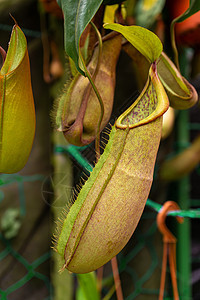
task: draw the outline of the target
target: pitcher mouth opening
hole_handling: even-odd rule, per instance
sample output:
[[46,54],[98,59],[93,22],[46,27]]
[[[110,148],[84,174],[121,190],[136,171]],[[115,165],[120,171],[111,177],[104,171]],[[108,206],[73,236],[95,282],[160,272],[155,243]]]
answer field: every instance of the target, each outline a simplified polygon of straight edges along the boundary
[[168,98],[162,85],[158,77],[155,63],[153,63],[149,70],[149,75],[146,83],[140,95],[132,105],[117,119],[115,124],[117,128],[126,129],[127,127],[132,128],[151,122],[161,116],[168,109],[169,105]]

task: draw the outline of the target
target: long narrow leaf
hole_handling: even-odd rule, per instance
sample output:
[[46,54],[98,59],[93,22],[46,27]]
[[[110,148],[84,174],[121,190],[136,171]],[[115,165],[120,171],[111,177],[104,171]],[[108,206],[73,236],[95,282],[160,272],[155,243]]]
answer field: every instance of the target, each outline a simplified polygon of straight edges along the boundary
[[159,57],[163,49],[162,44],[159,38],[152,32],[147,29],[144,28],[139,26],[125,26],[118,24],[113,24],[105,24],[103,28],[108,29],[114,30],[122,34],[139,52],[146,57],[147,60],[152,63],[153,62]]
[[58,4],[62,8],[64,16],[64,36],[65,50],[67,54],[72,58],[75,63],[78,70],[84,75],[84,71],[81,68],[79,61],[79,43],[81,35],[88,24],[96,13],[100,6],[103,0],[92,0],[94,1],[88,0],[57,0]]

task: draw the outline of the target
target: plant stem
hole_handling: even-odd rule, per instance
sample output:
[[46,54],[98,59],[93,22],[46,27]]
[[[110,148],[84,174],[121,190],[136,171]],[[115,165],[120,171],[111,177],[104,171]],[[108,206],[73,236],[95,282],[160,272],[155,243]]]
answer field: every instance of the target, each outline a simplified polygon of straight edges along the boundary
[[117,260],[116,256],[111,259],[111,263],[113,274],[115,285],[116,292],[117,298],[119,300],[123,300],[123,295],[122,291],[120,278],[119,276],[118,267]]
[[[100,105],[101,109],[101,113],[98,125],[97,132],[97,136],[95,141],[96,157],[96,163],[100,157],[100,128],[103,117],[104,111],[104,107],[102,99],[99,93],[100,98],[98,98]],[[99,43],[99,47],[98,60],[95,72],[95,76],[98,72],[100,67],[100,63],[102,54],[102,39],[99,31],[93,22],[92,21],[90,22],[95,31],[96,34],[98,38]]]
[[96,33],[98,37],[99,43],[99,47],[98,60],[96,68],[94,73],[92,77],[87,68],[83,58],[80,50],[79,49],[79,53],[83,69],[84,69],[86,77],[88,77],[88,78],[97,97],[100,105],[101,111],[100,117],[97,129],[97,135],[95,143],[96,155],[97,162],[100,156],[100,128],[104,113],[104,107],[102,99],[96,86],[94,82],[94,81],[99,70],[102,52],[102,41],[101,36],[98,30],[95,25],[91,22],[91,24],[95,30]]
[[170,27],[171,39],[172,48],[174,53],[174,61],[176,66],[179,71],[180,71],[179,61],[178,56],[178,51],[176,46],[175,35],[175,26],[177,18],[173,20]]

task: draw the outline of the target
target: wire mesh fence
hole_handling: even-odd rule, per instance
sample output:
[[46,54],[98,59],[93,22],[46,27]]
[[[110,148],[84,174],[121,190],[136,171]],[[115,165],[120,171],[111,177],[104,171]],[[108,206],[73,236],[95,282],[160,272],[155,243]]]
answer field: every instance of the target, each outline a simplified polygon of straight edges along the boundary
[[[149,288],[148,281],[157,274],[157,277],[155,286],[159,286],[159,273],[161,269],[161,257],[159,257],[155,244],[155,238],[158,234],[156,219],[157,212],[161,211],[162,205],[148,199],[146,208],[141,220],[141,224],[145,224],[145,220],[150,221],[150,226],[144,229],[140,225],[134,234],[134,236],[122,252],[118,255],[119,269],[121,275],[122,285],[124,288],[125,299],[135,299],[140,295],[150,295],[152,299],[156,299],[159,293],[159,288]],[[24,275],[10,285],[5,287],[1,286],[1,299],[16,299],[15,293],[34,279],[40,280],[42,284],[46,286],[47,292],[47,296],[39,299],[53,299],[53,294],[51,281],[49,275],[45,275],[37,269],[45,262],[50,263],[51,254],[50,250],[30,263],[20,252],[15,250],[12,244],[12,239],[5,238],[6,234],[6,230],[10,230],[11,228],[3,230],[0,236],[1,244],[0,260],[2,265],[11,255],[20,270],[22,265],[24,269]],[[6,193],[3,188],[17,183],[18,191],[18,202],[19,216],[25,216],[27,211],[26,204],[26,200],[23,186],[25,182],[32,182],[39,181],[41,186],[45,177],[41,175],[23,176],[17,175],[6,175],[2,174],[0,178],[1,186],[1,205],[6,199]],[[55,152],[60,153],[65,156],[68,155],[73,158],[75,167],[82,171],[87,170],[91,170],[91,164],[84,157],[82,153],[84,149],[81,149],[70,145],[68,146],[56,145]],[[174,216],[180,216],[188,218],[200,218],[200,209],[191,209],[189,210],[183,210],[175,212],[170,212],[169,215]],[[137,267],[134,267],[134,260],[140,265],[145,261],[146,267],[145,273],[143,265],[143,274],[140,274]],[[200,255],[194,258],[196,262],[200,261]],[[140,255],[144,260],[143,262],[137,259]],[[14,219],[10,226],[14,226],[16,219]],[[165,295],[170,298],[170,290]],[[10,269],[14,263],[10,263]],[[106,286],[103,292],[107,292]],[[127,277],[129,283],[127,288]],[[111,273],[107,278],[112,277]],[[18,232],[12,237],[17,236]],[[179,273],[178,278],[182,275]]]

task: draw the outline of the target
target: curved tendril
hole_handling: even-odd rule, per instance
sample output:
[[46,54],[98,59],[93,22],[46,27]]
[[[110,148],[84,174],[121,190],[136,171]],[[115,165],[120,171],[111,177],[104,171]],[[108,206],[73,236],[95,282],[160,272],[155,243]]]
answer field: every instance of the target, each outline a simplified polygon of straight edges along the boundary
[[90,22],[95,31],[95,32],[97,35],[99,43],[99,49],[97,65],[95,69],[93,76],[91,76],[91,75],[87,69],[87,68],[80,50],[79,53],[82,65],[84,69],[86,77],[88,78],[97,97],[101,108],[101,112],[97,130],[97,135],[95,143],[95,146],[97,155],[96,159],[97,161],[100,155],[100,144],[99,146],[100,140],[100,128],[104,113],[104,107],[102,99],[100,94],[94,82],[94,80],[99,70],[102,52],[102,39],[100,34],[97,28],[93,22]]
[[177,69],[180,71],[179,61],[178,56],[178,52],[175,39],[175,25],[177,18],[175,18],[171,23],[170,29],[171,37],[171,41],[172,47],[174,54],[174,59]]

